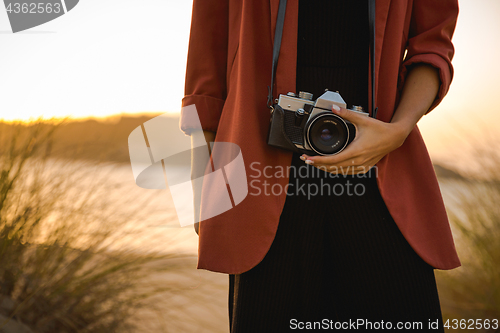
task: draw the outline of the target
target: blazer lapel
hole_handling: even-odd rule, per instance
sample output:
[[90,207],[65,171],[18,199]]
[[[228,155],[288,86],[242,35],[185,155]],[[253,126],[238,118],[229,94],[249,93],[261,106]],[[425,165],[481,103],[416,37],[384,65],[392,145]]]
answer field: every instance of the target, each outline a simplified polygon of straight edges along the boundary
[[379,73],[384,38],[386,26],[391,0],[376,0],[376,21],[375,28],[376,40],[375,51],[376,49],[375,58],[375,65],[376,73]]

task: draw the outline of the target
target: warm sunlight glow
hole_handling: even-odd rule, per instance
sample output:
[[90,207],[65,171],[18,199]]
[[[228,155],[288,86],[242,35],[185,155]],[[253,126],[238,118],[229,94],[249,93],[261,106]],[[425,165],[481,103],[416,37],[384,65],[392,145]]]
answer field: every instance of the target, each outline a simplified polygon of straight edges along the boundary
[[[66,17],[48,23],[25,33],[15,34],[5,33],[9,28],[6,13],[0,10],[0,24],[2,49],[0,65],[1,80],[0,119],[10,121],[43,118],[102,118],[119,115],[140,113],[155,114],[169,112],[175,114],[179,112],[183,95],[185,66],[191,15],[191,1],[168,1],[154,1],[155,10],[135,6],[131,1],[117,5],[114,1],[102,3],[83,2]],[[497,107],[497,91],[500,68],[497,60],[500,56],[500,45],[491,41],[500,31],[500,2],[496,0],[484,0],[472,1],[460,0],[460,15],[454,38],[456,53],[454,60],[455,76],[450,91],[442,104],[419,124],[432,156],[443,158],[456,146],[457,138],[468,141],[468,137],[476,139],[486,133],[496,133],[500,117]]]

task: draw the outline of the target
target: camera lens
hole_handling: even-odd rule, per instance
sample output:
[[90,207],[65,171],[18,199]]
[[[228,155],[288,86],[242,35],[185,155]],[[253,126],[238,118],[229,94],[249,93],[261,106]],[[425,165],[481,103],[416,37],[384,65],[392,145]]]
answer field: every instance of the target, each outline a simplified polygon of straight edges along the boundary
[[321,131],[321,136],[320,136],[322,141],[327,142],[333,138],[333,136],[330,129],[326,128]]
[[306,128],[306,136],[308,143],[312,150],[321,155],[333,155],[343,150],[348,142],[349,130],[344,120],[338,116],[332,113],[325,113],[327,112],[319,114],[311,120]]

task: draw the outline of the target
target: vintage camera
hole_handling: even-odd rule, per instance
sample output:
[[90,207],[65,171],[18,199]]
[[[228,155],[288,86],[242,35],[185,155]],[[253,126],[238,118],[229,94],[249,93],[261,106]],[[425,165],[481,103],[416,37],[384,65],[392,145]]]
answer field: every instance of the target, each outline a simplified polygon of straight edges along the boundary
[[[286,95],[280,95],[272,113],[270,126],[268,134],[268,144],[275,147],[311,155],[334,155],[345,149],[347,145],[354,140],[356,133],[354,125],[350,122],[331,112],[333,104],[346,109],[346,103],[338,92],[327,91],[316,100],[312,102],[313,94],[301,91],[298,95],[290,92]],[[359,106],[353,106],[351,110],[365,116],[369,115]]]

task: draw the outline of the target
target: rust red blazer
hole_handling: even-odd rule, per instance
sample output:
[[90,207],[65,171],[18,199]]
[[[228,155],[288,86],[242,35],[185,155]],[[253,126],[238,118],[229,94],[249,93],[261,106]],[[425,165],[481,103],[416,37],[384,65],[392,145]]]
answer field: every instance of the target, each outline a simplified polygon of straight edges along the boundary
[[[274,177],[268,180],[253,169],[257,166],[275,168],[290,166],[292,153],[267,146],[266,141],[270,115],[266,106],[267,88],[270,82],[273,40],[279,0],[194,0],[191,32],[183,106],[196,105],[203,129],[217,132],[216,141],[236,143],[241,149],[249,180],[258,180],[254,185],[267,181],[269,186],[276,184],[284,188],[288,182],[288,177]],[[454,50],[451,40],[458,14],[458,0],[376,0],[376,96],[379,120],[389,122],[396,106],[408,66],[417,63],[430,64],[439,70],[441,85],[433,109],[447,93],[453,74],[451,62]],[[385,156],[377,165],[379,170],[378,185],[383,198],[398,227],[414,250],[429,264],[438,269],[451,269],[460,265],[436,177],[427,151],[417,126],[401,147]],[[236,208],[200,223],[198,268],[235,274],[249,270],[262,260],[273,241],[286,196],[283,191],[280,195],[270,196],[249,194]],[[276,84],[278,94],[296,90],[295,82],[298,0],[288,0],[282,45],[277,73]],[[187,135],[197,125],[184,112],[181,116],[181,128]]]

